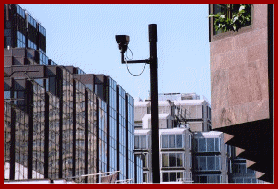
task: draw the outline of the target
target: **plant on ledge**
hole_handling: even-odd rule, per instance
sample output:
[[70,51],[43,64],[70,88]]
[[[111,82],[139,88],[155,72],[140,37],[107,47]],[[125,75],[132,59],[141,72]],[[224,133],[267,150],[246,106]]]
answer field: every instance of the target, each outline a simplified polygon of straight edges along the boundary
[[214,17],[214,30],[217,31],[223,32],[230,31],[237,31],[241,28],[245,26],[251,25],[251,4],[220,4],[219,6],[221,7],[221,11],[216,14],[209,15],[209,17]]

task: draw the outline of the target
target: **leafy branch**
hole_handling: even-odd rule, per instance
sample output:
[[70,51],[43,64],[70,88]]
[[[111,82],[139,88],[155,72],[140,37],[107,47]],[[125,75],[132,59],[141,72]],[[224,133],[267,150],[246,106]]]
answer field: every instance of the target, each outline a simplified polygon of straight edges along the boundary
[[224,32],[229,31],[237,31],[241,28],[245,26],[247,26],[251,24],[251,4],[240,4],[239,8],[234,5],[230,4],[223,4],[219,6],[222,6],[226,12],[227,13],[221,12],[220,12],[214,15],[209,15],[209,17],[214,17],[214,27],[215,31],[222,31]]

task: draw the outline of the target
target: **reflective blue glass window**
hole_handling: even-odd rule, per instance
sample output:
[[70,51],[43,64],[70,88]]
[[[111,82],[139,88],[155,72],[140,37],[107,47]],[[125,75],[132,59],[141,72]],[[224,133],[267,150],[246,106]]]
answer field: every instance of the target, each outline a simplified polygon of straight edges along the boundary
[[17,6],[17,12],[21,17],[25,18],[25,12],[18,4]]
[[21,32],[17,31],[17,47],[20,48],[25,48],[26,47],[25,40],[25,38],[26,40],[25,35],[24,36]]
[[11,97],[10,96],[11,92],[9,91],[4,91],[4,99],[10,99]]
[[48,57],[44,54],[46,53],[42,53],[44,52],[40,49],[39,53],[40,59],[40,64],[43,65],[48,65]]
[[37,45],[28,39],[28,48],[30,48],[36,50],[37,49]]
[[45,36],[46,36],[46,30],[43,26],[39,25],[39,32]]
[[32,26],[36,28],[37,23],[35,19],[30,15],[28,13],[28,21]]

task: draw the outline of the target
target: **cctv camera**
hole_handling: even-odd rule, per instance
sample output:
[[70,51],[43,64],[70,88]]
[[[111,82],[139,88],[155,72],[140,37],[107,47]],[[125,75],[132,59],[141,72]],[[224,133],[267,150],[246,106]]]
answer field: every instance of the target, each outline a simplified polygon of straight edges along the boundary
[[122,52],[120,53],[124,53],[126,52],[129,41],[129,36],[127,35],[116,35],[115,38],[116,36],[116,40],[118,44],[119,50]]

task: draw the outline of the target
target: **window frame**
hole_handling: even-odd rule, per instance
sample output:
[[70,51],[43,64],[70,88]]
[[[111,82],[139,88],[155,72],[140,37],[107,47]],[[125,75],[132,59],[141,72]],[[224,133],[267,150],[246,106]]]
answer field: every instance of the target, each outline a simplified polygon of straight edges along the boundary
[[[185,138],[185,134],[161,134],[160,139],[161,140],[160,144],[160,148],[163,149],[181,149],[185,148],[185,143],[186,145]],[[177,136],[181,136],[182,137],[181,140],[182,144],[181,142],[181,147],[178,146],[177,137]],[[174,136],[174,147],[170,146],[171,142],[170,139],[170,135],[171,137]],[[165,139],[168,138],[167,141],[168,141],[167,145],[165,145]],[[168,147],[165,147],[163,146],[167,146]]]

